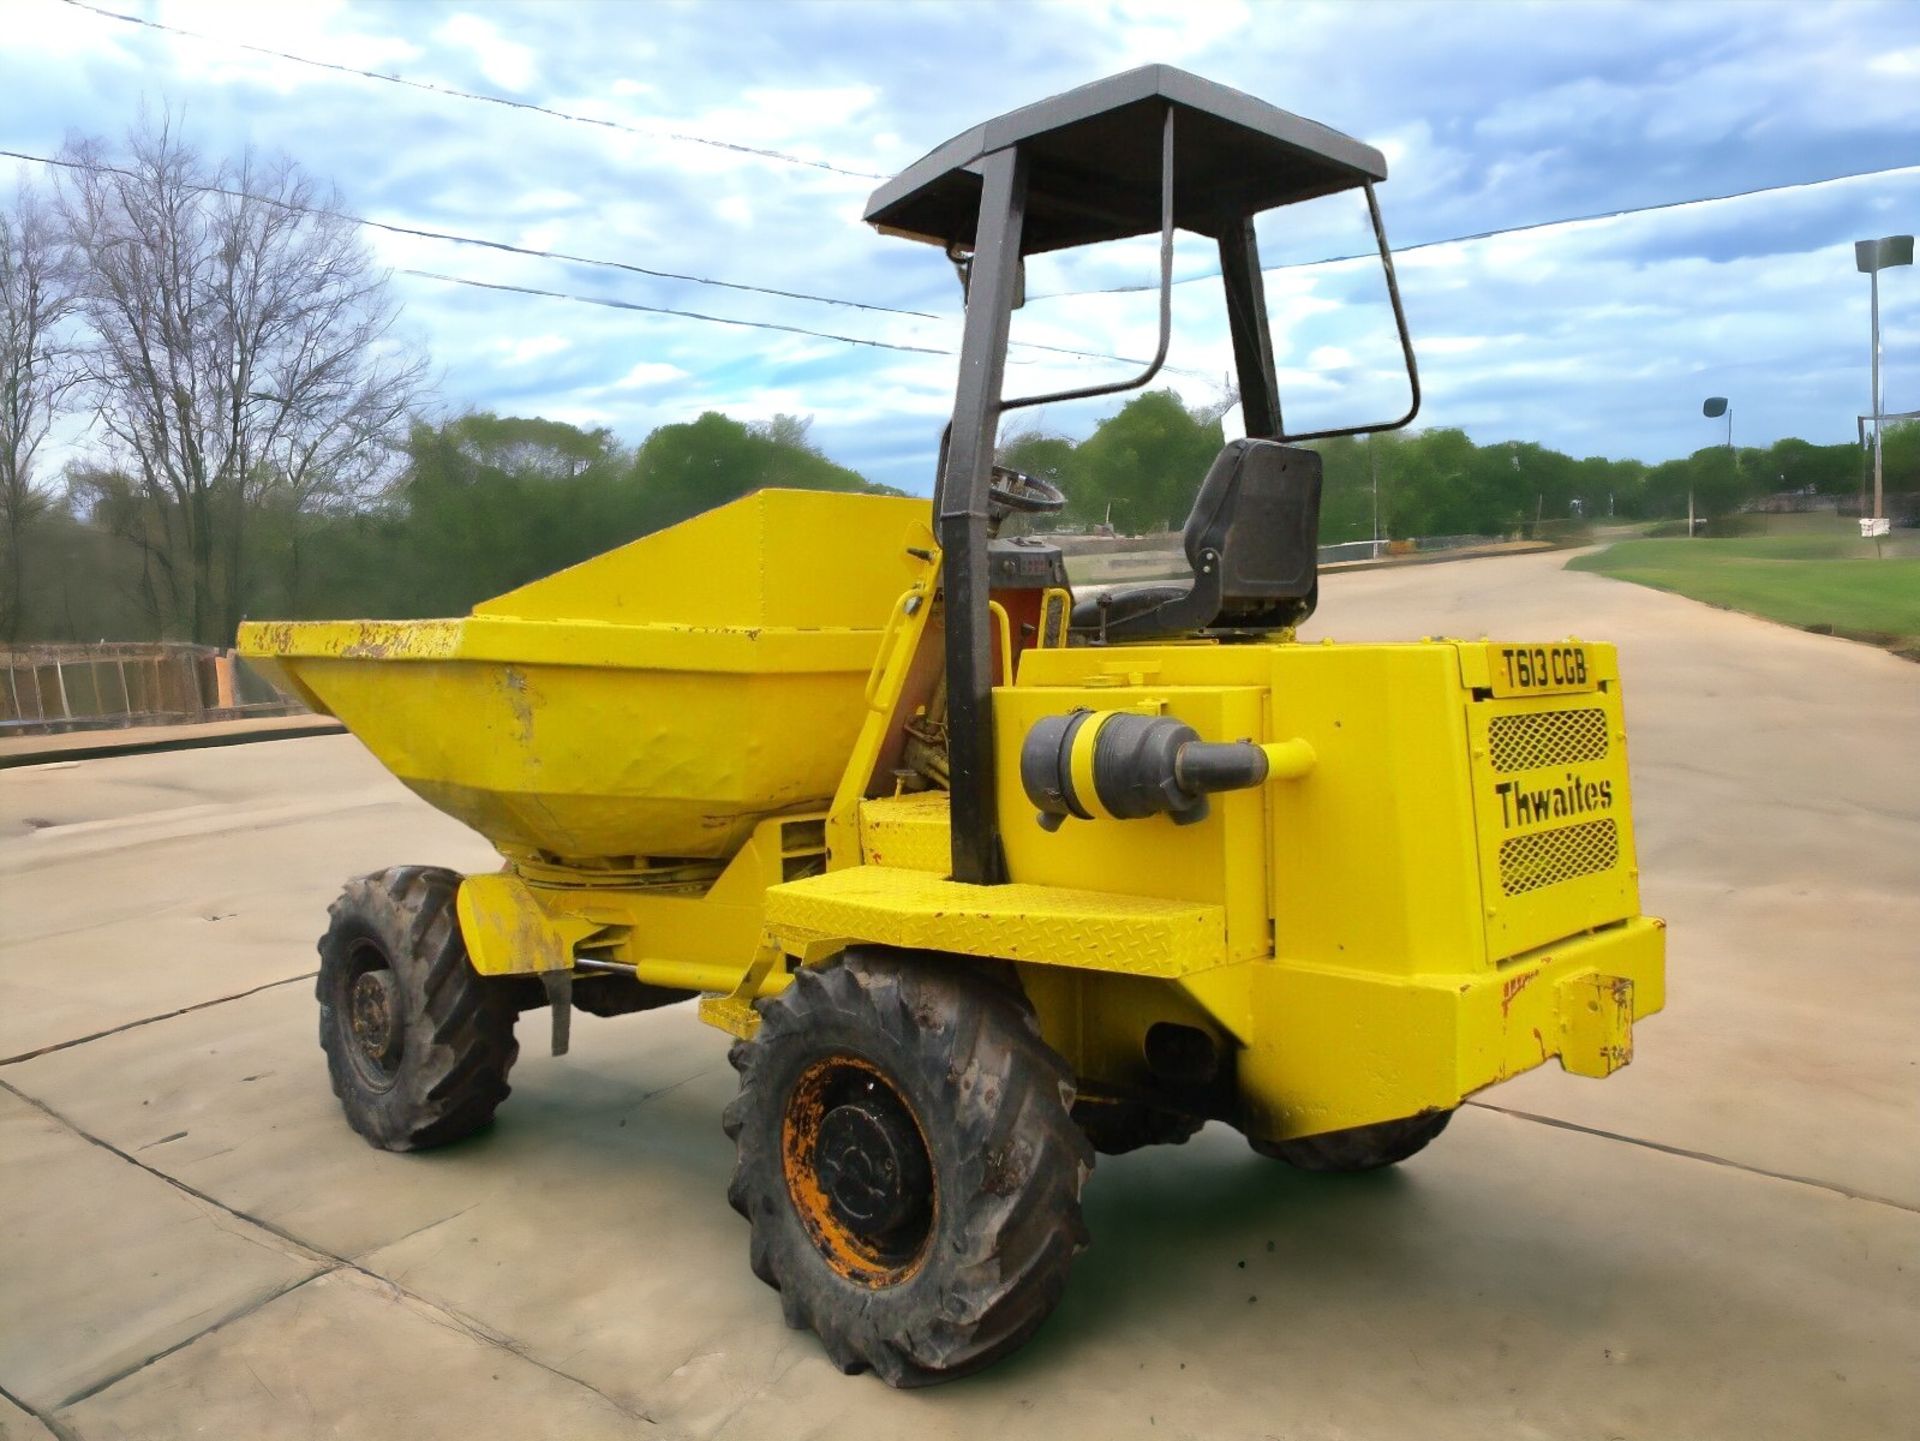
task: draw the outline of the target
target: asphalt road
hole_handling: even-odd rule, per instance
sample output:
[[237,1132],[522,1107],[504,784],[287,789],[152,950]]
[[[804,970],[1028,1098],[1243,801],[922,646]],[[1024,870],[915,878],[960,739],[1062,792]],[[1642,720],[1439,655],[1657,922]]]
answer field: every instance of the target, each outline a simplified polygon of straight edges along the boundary
[[403,792],[347,737],[25,767],[0,777],[0,1438],[230,1436],[833,1437],[1818,1438],[1912,1437],[1920,1391],[1920,667],[1844,641],[1812,637],[1561,567],[1553,554],[1330,576],[1315,631],[1353,640],[1443,634],[1616,639],[1623,652],[1646,907],[1672,921],[1670,1009],[1637,1030],[1635,1064],[1604,1084],[1543,1070],[1482,1095],[1434,1147],[1398,1173],[1343,1179],[1290,1174],[1216,1126],[1186,1147],[1102,1160],[1086,1198],[1094,1244],[1038,1341],[983,1377],[916,1394],[837,1374],[746,1269],[746,1226],[725,1206],[725,1041],[681,1009],[576,1025],[572,1056],[547,1058],[532,1017],[511,1100],[489,1134],[439,1153],[401,1158],[370,1150],[340,1120],[314,1039],[313,940],[343,876],[403,861],[490,868],[489,847]]

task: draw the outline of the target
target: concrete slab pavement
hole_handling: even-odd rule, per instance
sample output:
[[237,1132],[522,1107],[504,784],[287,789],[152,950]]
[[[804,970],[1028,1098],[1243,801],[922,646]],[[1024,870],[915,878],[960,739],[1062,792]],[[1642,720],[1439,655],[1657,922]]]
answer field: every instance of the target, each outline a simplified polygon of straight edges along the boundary
[[546,1437],[591,1441],[655,1433],[645,1419],[515,1353],[510,1347],[374,1278],[338,1269],[293,1290],[190,1348],[172,1353],[113,1388],[63,1412],[58,1419],[79,1436],[143,1441],[212,1436],[272,1441],[276,1438],[403,1436],[424,1441],[482,1436]]
[[0,1154],[6,1155],[8,1180],[0,1195],[0,1355],[5,1357],[4,1386],[21,1402],[51,1412],[131,1372],[159,1354],[259,1305],[325,1268],[321,1258],[98,1147],[12,1091],[0,1091]]
[[[1423,1436],[1650,1434],[1784,1436],[1895,1434],[1906,1398],[1894,1378],[1920,1369],[1920,1344],[1898,1322],[1920,1306],[1920,1270],[1910,1268],[1871,1302],[1889,1257],[1920,1258],[1920,1217],[1826,1197],[1814,1208],[1772,1180],[1710,1178],[1694,1163],[1480,1112],[1417,1172],[1330,1185],[1276,1170],[1221,1127],[1186,1147],[1105,1162],[1086,1199],[1095,1247],[1081,1260],[1069,1299],[1033,1348],[1001,1369],[931,1395],[853,1395],[809,1339],[785,1331],[762,1288],[742,1269],[743,1228],[713,1199],[730,1157],[694,1130],[680,1143],[703,1160],[645,1184],[637,1212],[674,1229],[670,1246],[613,1199],[586,1202],[579,1221],[596,1240],[587,1258],[540,1263],[540,1204],[568,1194],[558,1136],[547,1176],[495,1194],[441,1229],[416,1233],[368,1258],[368,1267],[513,1334],[685,1434],[704,1437],[824,1434],[853,1416],[864,1433],[963,1439],[984,1435],[1391,1435],[1417,1415]],[[621,1338],[669,1297],[676,1329],[638,1350]],[[729,1089],[716,1084],[643,1122],[656,1137]],[[1699,1383],[1726,1355],[1740,1356],[1738,1381]],[[490,1277],[466,1258],[476,1245],[502,1258]],[[1711,1234],[1671,1219],[1713,1214]]]
[[[1027,1354],[964,1384],[909,1396],[841,1378],[744,1268],[745,1229],[721,1201],[731,1153],[713,1120],[732,1088],[721,1042],[673,1011],[581,1025],[574,1057],[529,1057],[500,1123],[485,1137],[424,1157],[375,1153],[340,1126],[308,1040],[308,1017],[269,992],[230,1008],[280,1013],[220,1059],[235,1067],[275,1058],[288,1073],[284,1088],[217,1085],[139,1105],[146,1077],[122,1064],[156,1032],[210,1025],[210,1010],[10,1068],[13,1084],[67,1094],[70,1119],[140,1159],[405,1289],[406,1304],[428,1304],[581,1382],[675,1436],[819,1436],[853,1424],[868,1435],[1397,1435],[1416,1416],[1423,1436],[1898,1436],[1920,1365],[1920,1214],[1482,1111],[1465,1112],[1442,1144],[1400,1174],[1326,1181],[1266,1163],[1217,1126],[1186,1147],[1103,1161],[1086,1199],[1095,1240],[1060,1311]],[[248,1317],[248,1357],[303,1354],[352,1366],[355,1348],[321,1346],[279,1302]],[[166,1434],[187,1397],[143,1384],[113,1412]],[[462,1435],[458,1397],[442,1418],[416,1399],[401,1411],[422,1440]],[[247,1380],[209,1339],[216,1368],[231,1386]],[[263,1435],[285,1418],[256,1395]],[[90,1088],[80,1053],[99,1047]]]
[[474,832],[418,803],[348,736],[180,754],[126,757],[0,772],[0,993],[0,1062],[312,973],[316,940],[342,878],[389,864],[395,854],[466,869],[491,869],[499,858]]
[[0,1441],[59,1441],[52,1432],[36,1418],[4,1396],[0,1394]]

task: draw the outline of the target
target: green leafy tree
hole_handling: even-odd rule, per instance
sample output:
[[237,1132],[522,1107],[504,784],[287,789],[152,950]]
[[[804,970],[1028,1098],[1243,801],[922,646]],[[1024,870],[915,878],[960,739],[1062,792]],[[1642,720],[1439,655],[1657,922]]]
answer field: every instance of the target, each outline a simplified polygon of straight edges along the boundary
[[1920,493],[1920,422],[1906,420],[1888,424],[1882,438],[1882,464],[1883,486],[1888,493]]
[[1743,452],[1751,458],[1760,491],[1813,491],[1820,494],[1837,495],[1854,493],[1858,485],[1860,473],[1858,447],[1849,443],[1821,446],[1791,436],[1780,440],[1764,450]]
[[884,490],[820,454],[807,437],[808,422],[789,417],[751,426],[712,411],[693,422],[662,427],[631,452],[605,430],[481,412],[433,425],[416,423],[407,439],[404,473],[379,506],[330,518],[310,544],[320,558],[308,568],[325,576],[294,613],[385,616],[459,614],[478,602],[765,486],[858,491]]
[[1641,513],[1647,468],[1643,463],[1632,460],[1613,460],[1602,457],[1589,457],[1576,463],[1576,483],[1586,516],[1591,519],[1636,517]]
[[752,427],[710,410],[691,423],[662,426],[640,448],[633,465],[636,534],[656,529],[768,487],[877,493],[894,493],[831,461],[805,441],[805,423],[796,437],[790,418],[780,417],[768,428]]
[[1370,465],[1364,442],[1354,437],[1340,437],[1316,443],[1313,447],[1322,457],[1323,481],[1320,520],[1320,539],[1326,544],[1370,538],[1372,533],[1373,497]]
[[1383,526],[1392,538],[1458,533],[1477,533],[1484,518],[1475,513],[1474,495],[1484,489],[1483,476],[1491,472],[1463,432],[1445,428],[1407,438],[1382,454],[1383,492],[1391,498],[1383,507]]
[[1172,390],[1149,391],[1128,402],[1117,414],[1101,422],[1090,437],[1078,447],[1074,462],[1078,483],[1068,513],[1083,522],[1103,520],[1110,504],[1115,527],[1134,533],[1176,529],[1183,524],[1198,485],[1223,444],[1221,422],[1188,410]]
[[306,568],[322,577],[311,593],[281,597],[288,612],[338,615],[404,616],[459,613],[486,597],[566,566],[630,537],[621,530],[617,492],[628,483],[632,455],[605,430],[583,430],[563,423],[480,412],[457,417],[437,426],[417,421],[407,435],[404,471],[379,506],[328,518],[308,543],[317,559]]
[[1703,448],[1688,459],[1696,514],[1708,518],[1719,518],[1733,513],[1745,501],[1753,497],[1755,488],[1739,454],[1725,446]]
[[1036,430],[1016,432],[1002,441],[996,451],[996,463],[1047,481],[1064,489],[1071,489],[1075,483],[1078,449],[1072,439]]

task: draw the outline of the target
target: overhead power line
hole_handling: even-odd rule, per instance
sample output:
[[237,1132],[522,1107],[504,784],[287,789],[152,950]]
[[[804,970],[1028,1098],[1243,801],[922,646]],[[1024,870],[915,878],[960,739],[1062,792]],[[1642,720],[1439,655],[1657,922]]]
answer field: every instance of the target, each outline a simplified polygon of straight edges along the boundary
[[[349,212],[309,206],[218,186],[192,185],[189,189],[255,201],[291,211],[328,217],[393,233],[476,246],[534,258],[604,267],[648,276],[928,320],[942,319],[931,313],[644,267],[636,264],[523,247],[484,238],[372,220]],[[714,315],[690,310],[404,268],[400,273],[441,283],[694,320],[705,323],[793,334],[856,346],[907,353],[948,356],[958,353],[948,348],[911,345],[772,322]],[[1396,247],[1395,254],[1590,221],[1832,184],[1854,179],[1920,171],[1920,164],[1882,167],[1806,181],[1790,182],[1690,200],[1671,201],[1494,229]],[[0,149],[0,156],[60,168],[136,177],[133,171],[99,162],[81,162]],[[1009,346],[1081,359],[1139,365],[1140,359],[1014,339]],[[1031,296],[1031,300],[1145,292],[1158,286],[1138,284]],[[1271,272],[1373,258],[1375,252],[1363,252],[1262,268]],[[1165,371],[1205,380],[1212,377],[1190,369],[1167,365]],[[1217,271],[1177,278],[1176,285],[1218,276]]]
[[[788,298],[802,299],[927,320],[943,319],[931,313],[691,276],[629,264],[529,249],[486,239],[380,222],[346,212],[213,185],[190,183],[184,187],[190,191],[252,201],[295,213],[321,216],[397,233],[441,239],[535,257],[606,266],[655,277],[679,279]],[[678,308],[494,282],[405,268],[402,274],[470,287],[578,302],[632,311],[675,316],[715,324],[783,332],[880,349],[936,355],[956,354],[950,349],[896,343],[777,323],[714,315]],[[112,164],[46,157],[0,148],[0,156],[58,168],[139,178],[136,172]],[[1143,360],[1016,339],[1011,345],[1077,358],[1140,365]],[[1204,378],[1201,372],[1165,367],[1178,373]]]
[[[915,345],[848,335],[771,322],[712,315],[676,308],[658,306],[611,297],[601,297],[413,269],[402,269],[399,274],[449,284],[636,312],[666,315],[735,327],[773,331],[883,350],[938,356],[955,356],[958,352],[950,348]],[[1034,342],[1010,341],[1013,347],[1039,350],[1070,357],[1138,366],[1146,363],[1142,359],[1078,350]],[[1212,378],[1201,372],[1168,366],[1163,369],[1202,379]]]
[[[887,179],[883,174],[856,170],[771,149],[556,110],[528,102],[374,72],[153,21],[76,0],[62,0],[70,6],[104,18],[212,44],[222,44],[282,60],[436,94],[540,114],[565,121],[723,149],[865,179]],[[940,319],[927,312],[651,268],[632,263],[517,246],[492,239],[377,221],[343,212],[321,212],[386,232],[481,247],[536,258],[619,270],[659,278],[920,319]],[[1394,255],[1563,226],[1840,183],[1852,180],[1920,171],[1920,164],[1874,167],[1837,175],[1513,225],[1395,246]],[[1032,301],[1157,290],[1157,284],[1141,283],[1033,294]],[[1265,274],[1375,258],[1377,251],[1364,251],[1262,267]],[[1027,342],[1013,344],[1083,358],[1120,360],[1125,358]],[[73,164],[1,149],[0,155],[50,165]],[[1218,269],[1175,278],[1175,286],[1218,277]],[[1167,366],[1177,373],[1199,374]]]
[[609,297],[599,297],[412,269],[401,269],[400,274],[445,283],[536,297],[562,300],[623,310],[680,317],[729,326],[780,332],[885,350],[944,356],[954,354],[950,349],[912,345],[817,330],[779,323],[713,315]]
[[[930,320],[942,319],[935,314],[879,304],[648,267],[634,263],[520,246],[499,240],[382,221],[327,207],[304,207],[271,197],[214,186],[195,186],[199,191],[259,202],[291,210],[334,218],[389,233],[477,247],[533,258],[612,269],[647,276],[776,297]],[[71,160],[0,149],[0,156],[54,167],[133,176],[133,172],[103,163]]]
[[[632,263],[518,246],[492,239],[380,221],[331,208],[313,207],[219,186],[191,185],[192,190],[255,201],[291,211],[328,217],[391,233],[468,245],[540,259],[607,268],[653,277],[925,320],[943,319],[933,313],[645,267]],[[945,356],[957,353],[948,348],[917,346],[770,322],[712,315],[680,308],[495,282],[406,268],[399,273],[450,284],[696,320],[708,323],[781,332],[884,350]],[[1395,247],[1394,255],[1446,245],[1473,242],[1560,226],[1809,188],[1886,175],[1920,172],[1920,164],[1879,167],[1811,180],[1788,182],[1688,200],[1677,200],[1492,229]],[[137,177],[133,171],[99,162],[82,162],[1,149],[0,156],[53,167]],[[1105,362],[1143,364],[1139,359],[1013,339],[1013,347]],[[1159,287],[1145,283],[1034,295],[1031,300],[1145,292]],[[1268,273],[1373,258],[1377,252],[1360,252],[1262,268]],[[1216,271],[1176,278],[1175,285],[1217,277]],[[1207,379],[1201,372],[1168,365],[1166,371]]]
[[[325,61],[130,15],[78,0],[62,0],[67,5],[107,19],[213,44],[220,44],[285,61],[454,98],[495,105],[600,128],[722,149],[863,179],[882,180],[890,177],[762,147],[563,111],[533,103]],[[1907,164],[1872,168],[1831,176],[1533,222],[1411,243],[1393,248],[1397,254],[1604,219],[1609,219],[1920,170],[1920,165]],[[861,308],[887,310],[891,308],[656,271],[613,261],[526,250],[497,242],[360,220],[378,228],[584,264],[609,266],[641,273]],[[1137,284],[1035,294],[1032,300],[1140,292],[1157,289],[1157,284]],[[1366,251],[1262,267],[1268,273],[1374,258],[1376,252]],[[1219,276],[1217,269],[1174,279],[1176,286]],[[923,312],[893,311],[924,318]]]
[[[1819,187],[1859,179],[1920,171],[1920,164],[1904,164],[1873,168],[1810,180],[1792,181],[1718,194],[1616,209],[1497,228],[1392,247],[1395,258],[1416,251],[1569,225],[1746,198],[1759,195]],[[1263,274],[1378,258],[1377,249],[1261,267]],[[1157,291],[1158,284],[1135,283],[1126,285],[1035,294],[1028,298],[1035,300]],[[1218,269],[1175,278],[1175,286],[1220,276]]]
[[126,24],[209,43],[222,45],[297,64],[463,100],[491,104],[557,119],[646,137],[705,146],[862,179],[879,180],[889,177],[789,153],[661,127],[649,127],[560,110],[507,97],[372,71],[218,36],[111,10],[79,0],[63,0],[71,7]]

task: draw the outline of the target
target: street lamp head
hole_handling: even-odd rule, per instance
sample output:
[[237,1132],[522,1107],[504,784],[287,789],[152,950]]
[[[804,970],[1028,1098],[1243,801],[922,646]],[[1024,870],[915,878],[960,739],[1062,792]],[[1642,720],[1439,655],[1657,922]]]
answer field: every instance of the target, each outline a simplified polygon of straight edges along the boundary
[[1702,411],[1703,416],[1709,418],[1717,418],[1727,413],[1729,405],[1727,398],[1717,396],[1708,398],[1703,402]]
[[1911,235],[1895,235],[1872,240],[1857,241],[1855,245],[1856,265],[1859,272],[1870,274],[1886,268],[1913,264],[1915,238]]

